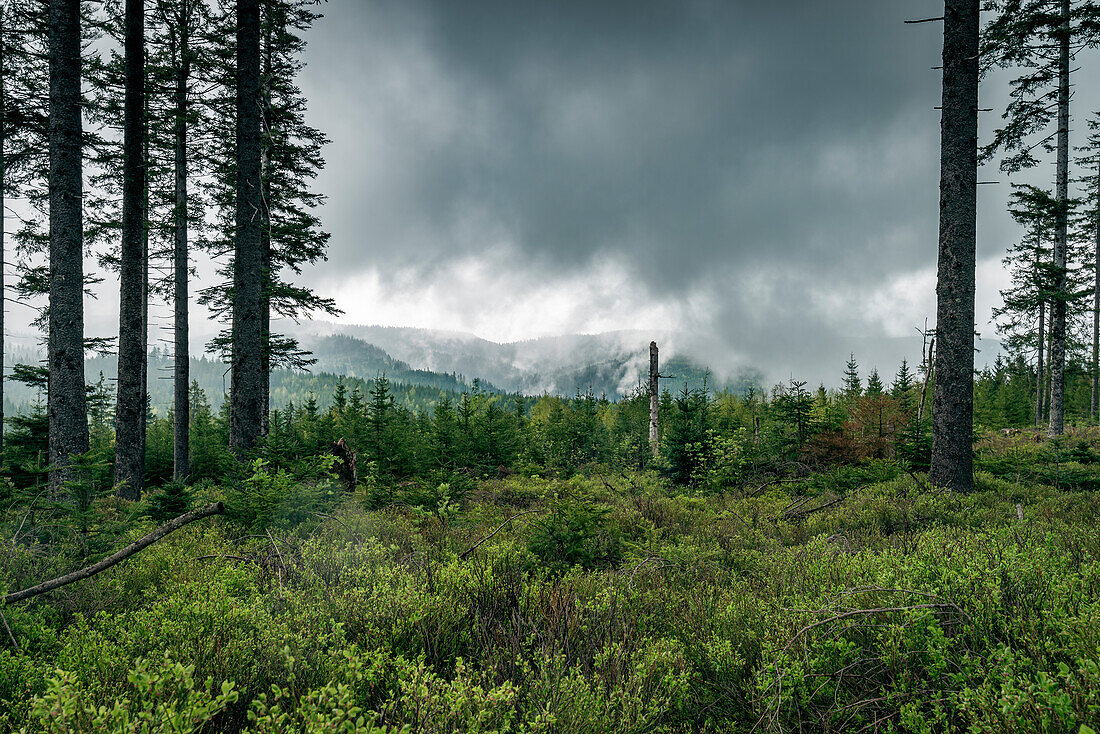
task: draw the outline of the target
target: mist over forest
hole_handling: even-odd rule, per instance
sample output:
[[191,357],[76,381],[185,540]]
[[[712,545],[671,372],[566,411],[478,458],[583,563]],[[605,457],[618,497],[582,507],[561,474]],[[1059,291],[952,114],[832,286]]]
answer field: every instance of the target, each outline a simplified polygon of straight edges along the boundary
[[1100,726],[1100,100],[1091,83],[1100,59],[1100,3],[1093,0],[788,0],[598,0],[550,3],[494,0],[0,0],[0,732],[417,732],[1065,732],[1095,734]]

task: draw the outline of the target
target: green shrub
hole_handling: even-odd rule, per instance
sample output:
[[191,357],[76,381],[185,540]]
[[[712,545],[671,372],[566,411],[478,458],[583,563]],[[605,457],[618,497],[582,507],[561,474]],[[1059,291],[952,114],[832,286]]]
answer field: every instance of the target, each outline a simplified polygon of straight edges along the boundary
[[186,512],[190,506],[191,500],[191,495],[184,483],[172,481],[165,484],[160,491],[154,493],[147,500],[148,516],[160,525]]
[[60,669],[48,683],[45,694],[34,699],[31,705],[31,723],[20,731],[65,734],[80,732],[112,734],[162,734],[197,731],[238,699],[238,693],[231,682],[223,682],[216,690],[210,677],[198,688],[193,677],[194,666],[177,663],[166,656],[159,667],[152,667],[143,659],[137,659],[126,676],[129,692],[106,705],[99,705],[82,689],[76,676]]
[[260,458],[251,463],[251,474],[229,492],[225,500],[226,518],[250,530],[263,530],[269,528],[288,528],[298,525],[318,513],[328,510],[343,499],[345,493],[330,480],[298,481],[285,470],[270,471],[266,462]]
[[534,532],[529,542],[530,551],[541,560],[544,565],[552,570],[560,571],[575,565],[590,569],[606,567],[621,561],[622,549],[620,533],[609,520],[610,508],[592,502],[574,498],[563,498],[550,501],[550,512],[533,523]]

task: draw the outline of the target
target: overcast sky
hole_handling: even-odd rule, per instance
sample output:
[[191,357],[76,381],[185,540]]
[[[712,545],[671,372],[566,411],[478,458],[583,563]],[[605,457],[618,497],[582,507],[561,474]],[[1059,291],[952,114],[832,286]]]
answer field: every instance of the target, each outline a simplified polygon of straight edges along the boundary
[[[904,25],[903,20],[943,14],[936,0],[629,0],[332,0],[311,35],[302,82],[313,122],[332,138],[317,187],[329,196],[322,218],[332,234],[330,260],[305,274],[304,281],[336,299],[349,323],[419,326],[467,331],[498,341],[566,333],[632,329],[678,332],[720,373],[751,364],[775,380],[793,376],[837,385],[848,353],[892,376],[902,356],[919,361],[918,327],[935,315],[938,164],[940,24]],[[980,190],[978,331],[994,338],[989,314],[1007,280],[999,260],[1016,233],[1003,210],[1009,186],[1006,181]],[[1002,89],[983,87],[985,106],[1001,106]],[[995,169],[982,178],[1004,179]]]

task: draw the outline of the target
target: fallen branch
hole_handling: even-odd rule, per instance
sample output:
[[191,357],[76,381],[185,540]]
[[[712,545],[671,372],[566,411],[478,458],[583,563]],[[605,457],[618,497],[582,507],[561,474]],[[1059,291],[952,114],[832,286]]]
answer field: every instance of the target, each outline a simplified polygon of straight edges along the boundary
[[314,512],[313,514],[319,517],[332,520],[344,527],[352,536],[356,542],[362,544],[363,542],[359,535],[354,531],[345,523],[341,520],[338,517],[320,512]]
[[788,520],[800,520],[814,513],[835,505],[841,502],[844,498],[837,498],[819,506],[808,509],[801,509],[806,503],[799,503],[796,507],[784,512],[783,519]]
[[79,570],[23,590],[6,595],[3,600],[5,604],[11,604],[49,592],[69,584],[89,578],[119,563],[188,524],[197,520],[223,513],[225,509],[220,501],[205,507],[179,516],[123,549],[97,563]]
[[11,642],[17,655],[21,654],[21,649],[17,641],[12,632],[5,616],[0,611],[0,618]]
[[764,489],[778,484],[806,482],[810,480],[810,477],[777,477],[763,483],[754,488],[744,495],[746,497],[755,497],[762,493]]
[[797,640],[810,631],[820,626],[852,617],[883,613],[895,613],[925,610],[951,610],[970,620],[969,615],[956,605],[952,603],[931,603],[906,606],[884,607],[865,609],[855,609],[836,614],[805,626],[796,633],[780,651],[782,653],[787,651]]
[[193,560],[199,561],[200,560],[205,560],[217,558],[227,558],[244,562],[259,563],[254,559],[238,555],[224,554],[213,554],[209,555],[205,555],[197,557]]
[[537,509],[518,513],[510,517],[489,534],[478,541],[472,546],[458,555],[459,560],[464,560],[477,548],[496,534],[513,520],[519,517],[530,514],[541,512],[543,510]]

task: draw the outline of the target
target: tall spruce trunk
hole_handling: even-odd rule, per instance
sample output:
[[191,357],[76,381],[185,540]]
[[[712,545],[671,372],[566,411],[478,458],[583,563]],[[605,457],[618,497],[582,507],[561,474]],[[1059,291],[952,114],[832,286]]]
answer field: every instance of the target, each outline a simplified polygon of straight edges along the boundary
[[271,126],[272,121],[271,86],[273,69],[272,58],[272,23],[270,18],[266,28],[263,59],[263,129],[264,135],[261,156],[261,238],[263,285],[261,314],[263,347],[262,358],[262,394],[263,413],[261,432],[266,435],[268,428],[268,413],[270,405],[271,341],[270,327],[271,315],[271,297],[273,286],[271,230],[271,193],[270,176],[272,135]]
[[1046,366],[1044,360],[1047,334],[1046,325],[1046,301],[1043,293],[1044,289],[1041,262],[1042,229],[1037,227],[1035,235],[1036,254],[1035,259],[1035,268],[1039,278],[1039,306],[1037,332],[1036,404],[1035,413],[1035,426],[1037,427],[1043,422],[1045,414],[1045,400],[1046,396],[1045,385],[1045,370]]
[[[138,437],[139,449],[143,464],[146,451],[147,422],[149,405],[148,372],[149,335],[149,245],[150,238],[149,217],[149,197],[148,176],[146,176],[142,199],[142,267],[141,298],[142,312],[140,338],[141,342],[140,355],[140,404]],[[143,148],[143,161],[149,161],[148,135],[146,133]],[[148,119],[148,98],[146,98],[146,119]]]
[[1094,273],[1093,306],[1092,342],[1092,364],[1090,418],[1095,423],[1100,417],[1100,160],[1098,160],[1098,168],[1096,180],[1096,198],[1094,216]]
[[937,341],[933,403],[933,442],[930,477],[934,485],[958,491],[973,490],[973,456],[972,452],[976,221],[979,0],[946,0],[944,18],[939,247],[937,293]]
[[6,253],[5,242],[5,191],[7,183],[7,172],[5,152],[6,131],[6,99],[4,82],[6,55],[4,24],[4,8],[0,6],[0,463],[2,463],[3,455],[4,425],[4,396],[5,330],[4,308],[5,300],[4,259]]
[[1040,301],[1039,307],[1038,326],[1037,380],[1036,385],[1036,402],[1035,425],[1040,425],[1044,419],[1045,399],[1045,377],[1044,368],[1045,324],[1046,320],[1045,301]]
[[145,362],[143,358],[145,322],[145,179],[144,0],[126,0],[125,17],[125,81],[122,204],[122,240],[120,264],[120,304],[114,478],[119,496],[134,500],[140,499],[144,483],[145,461],[142,438],[145,409]]
[[1068,200],[1070,74],[1070,0],[1061,0],[1060,11],[1062,21],[1059,45],[1057,112],[1057,165],[1056,184],[1055,237],[1053,262],[1056,281],[1055,288],[1056,294],[1052,304],[1053,320],[1051,333],[1050,366],[1051,383],[1048,433],[1051,437],[1063,434],[1064,428],[1064,411],[1067,296]]
[[180,23],[179,63],[175,87],[174,166],[174,295],[173,450],[173,479],[178,482],[186,482],[190,474],[189,441],[190,408],[188,278],[189,274],[188,209],[188,151],[187,144],[188,84],[190,69],[189,31],[186,23]]
[[256,443],[262,429],[263,407],[263,259],[261,236],[261,139],[260,48],[260,0],[237,0],[236,150],[237,168],[232,335],[232,359],[230,445],[240,456],[251,449]]
[[82,172],[81,66],[80,0],[49,0],[49,170],[48,174],[50,277],[48,329],[48,405],[51,489],[56,497],[72,477],[72,457],[86,452],[89,447],[84,361]]

